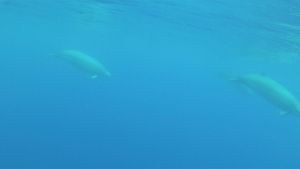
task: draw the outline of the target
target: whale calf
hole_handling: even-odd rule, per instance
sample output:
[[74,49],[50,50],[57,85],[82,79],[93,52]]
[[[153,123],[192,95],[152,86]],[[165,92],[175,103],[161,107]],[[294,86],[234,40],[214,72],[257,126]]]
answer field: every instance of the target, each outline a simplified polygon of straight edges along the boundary
[[79,51],[75,50],[62,50],[57,56],[64,59],[65,60],[72,64],[86,73],[92,77],[90,78],[96,78],[100,76],[111,76],[111,74],[104,66],[100,61],[95,58],[91,57],[91,56]]
[[264,75],[256,74],[249,74],[247,75],[241,76],[229,79],[232,81],[234,81],[248,88],[256,93],[260,95],[275,106],[282,110],[281,111],[280,114],[293,113],[300,113],[300,102],[288,89],[278,82]]

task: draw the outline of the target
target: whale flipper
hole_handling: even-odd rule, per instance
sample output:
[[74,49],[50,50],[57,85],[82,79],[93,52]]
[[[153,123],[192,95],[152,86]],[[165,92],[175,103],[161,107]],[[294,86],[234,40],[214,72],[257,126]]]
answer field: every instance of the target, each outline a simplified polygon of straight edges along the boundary
[[94,79],[98,78],[98,75],[92,75],[91,78]]

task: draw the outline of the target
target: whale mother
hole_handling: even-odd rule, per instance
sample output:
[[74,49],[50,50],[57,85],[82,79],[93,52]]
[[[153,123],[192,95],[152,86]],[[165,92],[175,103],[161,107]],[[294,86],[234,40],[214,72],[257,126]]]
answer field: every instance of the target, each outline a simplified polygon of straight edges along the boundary
[[252,90],[263,97],[274,105],[282,110],[281,114],[292,113],[300,113],[300,102],[288,89],[278,82],[266,76],[258,74],[247,74],[249,75],[242,76],[235,78],[233,78],[230,80],[235,81],[244,86],[245,86],[251,90]]
[[104,66],[99,60],[79,51],[75,50],[62,50],[58,55],[58,57],[60,57],[64,59],[80,69],[88,74],[93,78],[96,78],[100,76],[111,76],[111,74]]

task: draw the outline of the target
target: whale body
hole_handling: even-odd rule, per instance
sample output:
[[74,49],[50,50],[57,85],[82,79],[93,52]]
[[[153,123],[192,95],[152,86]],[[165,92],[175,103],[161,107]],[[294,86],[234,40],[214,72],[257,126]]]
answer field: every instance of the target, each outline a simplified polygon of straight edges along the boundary
[[96,78],[100,76],[111,76],[111,74],[104,66],[100,61],[82,52],[75,50],[64,50],[57,55],[75,66],[91,76],[92,78]]
[[231,80],[235,81],[244,86],[245,86],[256,93],[260,95],[264,98],[270,102],[275,106],[281,109],[281,114],[292,113],[300,113],[300,102],[288,89],[278,82],[266,76],[258,74],[250,74],[238,77],[231,79]]

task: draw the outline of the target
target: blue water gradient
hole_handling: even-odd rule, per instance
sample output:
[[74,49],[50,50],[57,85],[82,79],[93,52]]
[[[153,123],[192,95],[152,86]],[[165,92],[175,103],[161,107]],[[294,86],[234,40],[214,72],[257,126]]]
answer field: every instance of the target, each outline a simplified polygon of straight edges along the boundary
[[[0,16],[1,20],[0,35],[1,54],[0,71],[1,82],[0,93],[0,168],[149,168],[300,168],[300,115],[292,115],[280,116],[278,109],[257,95],[250,94],[227,80],[224,74],[239,75],[250,73],[261,73],[269,76],[283,84],[300,99],[299,60],[299,30],[300,3],[295,0],[259,0],[249,1],[225,0],[82,0],[75,1],[61,0],[27,0],[2,0],[0,4]],[[86,53],[102,61],[112,74],[110,78],[93,79],[62,60],[52,55],[64,49],[75,49]]]

